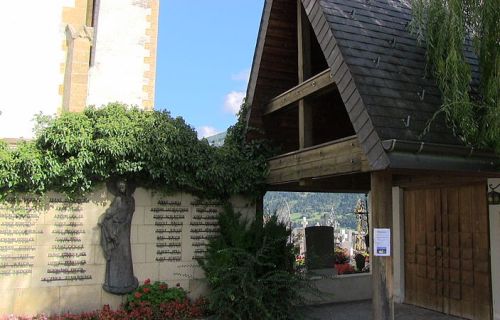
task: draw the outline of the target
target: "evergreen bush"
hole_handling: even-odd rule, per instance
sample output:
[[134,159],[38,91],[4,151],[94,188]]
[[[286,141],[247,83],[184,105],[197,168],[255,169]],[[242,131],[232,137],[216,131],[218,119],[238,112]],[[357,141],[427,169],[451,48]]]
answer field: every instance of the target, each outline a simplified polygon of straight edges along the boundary
[[229,206],[226,206],[225,211],[219,215],[220,235],[209,242],[206,259],[199,260],[200,264],[205,272],[212,292],[207,296],[210,303],[210,309],[222,319],[296,319],[294,305],[301,303],[302,299],[300,292],[304,284],[300,276],[294,273],[294,257],[293,246],[289,242],[290,232],[285,225],[278,222],[275,216],[265,223],[262,223],[262,217],[258,215],[256,220],[251,223],[244,219]]

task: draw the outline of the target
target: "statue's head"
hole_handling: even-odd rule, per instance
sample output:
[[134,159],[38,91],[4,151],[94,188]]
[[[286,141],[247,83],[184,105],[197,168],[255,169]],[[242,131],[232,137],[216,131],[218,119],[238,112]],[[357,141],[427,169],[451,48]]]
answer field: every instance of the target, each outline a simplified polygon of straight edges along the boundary
[[117,188],[120,193],[125,194],[127,189],[127,182],[125,180],[121,179],[119,180],[118,180],[116,184]]

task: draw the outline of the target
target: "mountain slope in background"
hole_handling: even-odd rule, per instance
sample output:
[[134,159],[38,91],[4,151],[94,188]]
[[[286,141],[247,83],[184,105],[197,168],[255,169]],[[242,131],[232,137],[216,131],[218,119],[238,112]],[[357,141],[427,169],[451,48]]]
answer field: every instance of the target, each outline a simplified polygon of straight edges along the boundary
[[365,199],[365,194],[328,193],[290,192],[267,192],[264,198],[264,212],[267,214],[272,214],[276,212],[281,215],[290,213],[290,217],[293,227],[297,227],[302,226],[302,220],[305,216],[308,222],[308,226],[313,226],[317,224],[324,225],[327,220],[331,217],[332,213],[334,218],[339,224],[341,228],[356,229],[356,218],[354,212],[358,199]]

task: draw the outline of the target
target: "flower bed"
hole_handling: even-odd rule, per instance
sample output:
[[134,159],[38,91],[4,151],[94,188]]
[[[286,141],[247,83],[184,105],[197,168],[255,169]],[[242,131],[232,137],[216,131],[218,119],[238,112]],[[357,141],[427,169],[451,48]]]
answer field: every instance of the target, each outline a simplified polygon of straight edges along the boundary
[[32,317],[27,317],[11,315],[7,316],[1,316],[0,320],[136,320],[163,319],[180,320],[197,319],[203,317],[206,313],[208,303],[205,298],[200,298],[192,302],[187,296],[187,292],[179,286],[169,288],[167,284],[160,282],[152,282],[148,279],[133,292],[127,296],[127,301],[119,310],[112,310],[107,304],[100,310],[75,314],[69,313],[48,316],[44,314],[40,314]]

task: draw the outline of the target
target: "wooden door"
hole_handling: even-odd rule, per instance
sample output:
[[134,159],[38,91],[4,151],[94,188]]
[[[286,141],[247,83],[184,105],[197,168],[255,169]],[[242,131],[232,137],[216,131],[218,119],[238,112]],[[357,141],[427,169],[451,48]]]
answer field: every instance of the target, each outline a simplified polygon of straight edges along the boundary
[[487,206],[486,197],[486,184],[480,183],[471,185],[420,189],[406,189],[404,194],[405,230],[405,302],[411,304],[470,319],[491,319],[491,289]]

